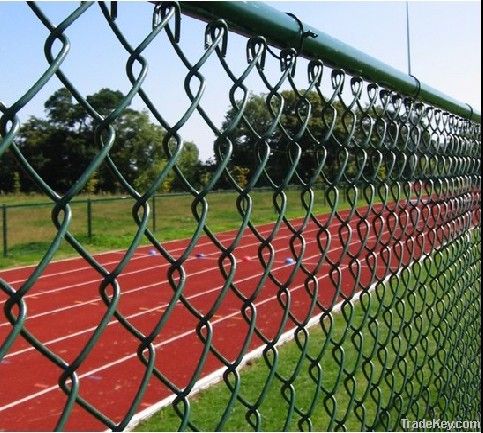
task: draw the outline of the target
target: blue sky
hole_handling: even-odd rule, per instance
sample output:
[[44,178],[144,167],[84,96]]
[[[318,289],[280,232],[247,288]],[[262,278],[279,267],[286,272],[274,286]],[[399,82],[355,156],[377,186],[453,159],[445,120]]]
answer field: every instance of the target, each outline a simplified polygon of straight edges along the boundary
[[[412,73],[422,81],[456,99],[470,104],[477,110],[481,110],[481,4],[477,2],[413,2],[409,3],[411,23]],[[406,4],[401,2],[269,2],[274,7],[282,11],[295,13],[302,21],[403,71],[407,70],[405,16]],[[94,4],[67,32],[72,48],[62,67],[83,95],[88,95],[103,87],[108,87],[126,92],[131,88],[124,70],[127,56],[107,26],[98,6]],[[0,2],[0,100],[8,106],[21,96],[48,66],[42,49],[48,33],[24,2]],[[143,86],[149,93],[169,122],[176,122],[189,104],[183,89],[183,81],[186,71],[169,46],[163,33],[145,52],[151,69]],[[229,82],[216,59],[211,59],[201,68],[207,84],[202,103],[216,124],[220,125],[228,106]],[[132,44],[140,42],[151,26],[152,8],[151,4],[126,2],[119,4],[118,22]],[[193,63],[202,56],[204,24],[188,18],[183,18],[181,46]],[[198,146],[203,160],[211,155],[213,135],[200,117],[196,113],[180,132],[184,139],[193,140]],[[44,102],[53,91],[60,87],[60,83],[55,77],[19,114],[22,121],[32,115],[42,116]],[[229,41],[227,61],[236,74],[240,74],[246,66],[244,39],[233,35]],[[48,2],[39,4],[53,22],[57,23],[77,6],[79,2]],[[261,80],[249,78],[248,83],[254,93],[264,90]],[[276,78],[278,71],[274,62],[266,72]],[[306,74],[300,71],[297,76],[298,84],[303,87]],[[134,108],[143,109],[141,101],[137,99],[133,102]],[[297,68],[303,68],[303,61]]]

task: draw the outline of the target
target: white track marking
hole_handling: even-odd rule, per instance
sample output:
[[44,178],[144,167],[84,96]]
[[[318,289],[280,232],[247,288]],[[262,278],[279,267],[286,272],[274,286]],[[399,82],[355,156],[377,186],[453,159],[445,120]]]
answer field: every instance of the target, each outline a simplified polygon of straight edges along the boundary
[[[195,394],[201,390],[221,380],[225,368],[222,367],[199,381],[192,390]],[[173,401],[173,397],[171,396],[138,413],[129,424],[130,430],[141,421],[151,414],[154,406],[158,410]],[[38,392],[27,396],[0,407],[1,412],[51,392],[59,389],[57,384]],[[100,372],[137,357],[137,353],[133,353],[101,366],[90,370],[78,376],[80,379]],[[195,333],[193,329],[172,337],[160,343],[154,345],[155,350]],[[239,368],[251,359],[258,357],[263,352],[264,344],[255,349],[247,353],[242,363]],[[241,314],[239,310],[212,321],[211,324],[214,325]],[[290,340],[295,328],[283,334],[276,345],[278,346]],[[256,308],[267,303],[278,299],[276,295],[254,304]],[[323,313],[319,313],[318,315],[311,318],[306,327],[310,327],[316,324]],[[345,301],[343,300],[334,306],[331,310],[337,312]],[[401,269],[395,274],[391,273],[386,276],[383,281],[384,283],[394,275],[400,275]],[[301,284],[289,289],[291,293],[305,286]],[[376,282],[371,285],[368,290],[371,291],[380,283]],[[319,278],[319,281],[329,276],[325,275]],[[345,270],[349,265],[341,265]],[[379,256],[378,251],[373,255]]]
[[[175,397],[171,396],[158,402],[135,415],[129,424],[127,430],[131,430],[140,422],[153,414],[158,410],[172,402]],[[197,393],[201,390],[221,380],[225,368],[221,367],[198,381],[194,387],[191,396]],[[12,402],[0,407],[1,412],[51,392],[59,389],[58,385],[55,385],[38,392]],[[97,368],[92,369],[85,373],[78,376],[80,379],[110,368],[114,366],[125,362],[136,357],[136,353],[123,357]],[[154,348],[162,347],[195,333],[195,330],[189,330],[154,345]],[[260,356],[264,348],[264,344],[247,353],[238,368],[242,367],[250,360]],[[294,328],[282,334],[276,345],[279,346],[293,338]],[[211,322],[214,325],[241,314],[238,310]],[[309,320],[307,327],[312,327],[317,323],[323,313],[320,313]],[[277,299],[276,295],[265,299],[255,304],[255,308]],[[390,273],[384,278],[383,283],[387,282],[391,277],[399,275],[402,270],[401,268],[396,274]],[[333,312],[339,311],[341,306],[344,302],[344,300],[332,307]],[[292,292],[305,286],[300,284],[288,290]],[[368,291],[372,291],[380,283],[376,282],[369,287]],[[327,275],[320,277],[319,281],[329,276]],[[377,252],[373,254],[378,257],[380,253]],[[425,257],[430,255],[422,253]],[[427,233],[422,233],[423,237]],[[344,266],[348,269],[348,264]],[[358,291],[352,299],[359,293]]]
[[[0,407],[0,412],[18,405],[58,389],[58,384],[31,395],[30,395]],[[81,378],[88,376],[107,369],[113,366],[124,362],[137,356],[136,353],[122,357],[117,360],[97,368],[91,370],[79,376]],[[202,379],[201,379],[195,387],[197,393],[202,388],[199,384],[203,385],[205,382],[205,387],[214,382],[215,381],[207,381],[207,377],[216,378],[216,381],[220,381],[221,377],[214,373],[221,373],[225,370],[222,368]],[[169,339],[153,346],[156,348],[161,347],[194,333],[194,330],[190,330],[172,337]],[[211,322],[214,325],[241,314],[238,310]],[[260,347],[248,353],[245,357],[244,364],[250,359],[257,356],[259,351],[264,349],[262,345]],[[277,299],[277,295],[267,298],[255,304],[256,307]],[[137,420],[137,424],[141,420],[140,415],[150,410],[151,407],[137,414],[131,423]],[[317,323],[320,314],[310,320],[309,325]],[[301,284],[289,289],[292,292],[305,286]],[[283,334],[283,336],[289,336],[294,331],[292,330]],[[385,281],[393,275],[393,272],[385,277],[384,281]],[[333,310],[343,304],[343,301],[333,307]],[[320,281],[329,276],[327,275],[323,275],[318,280]],[[368,290],[372,290],[378,283],[374,283]],[[164,404],[169,404],[169,398],[161,401],[166,403]],[[291,338],[283,341],[280,339],[277,345],[279,345]],[[348,268],[348,265],[341,264],[341,268]],[[374,256],[380,256],[377,251]],[[307,258],[309,259],[318,256],[316,255]],[[367,239],[377,236],[375,234]],[[426,233],[422,233],[422,237],[426,235]],[[254,277],[247,277],[248,280]],[[352,244],[359,241],[355,241],[350,244]],[[155,405],[158,405],[162,402],[159,402]],[[399,270],[396,275],[400,273]],[[259,275],[254,276],[258,277]]]
[[[24,299],[35,298],[42,295],[55,293],[75,287],[78,287],[89,284],[98,283],[99,279],[85,281],[81,283],[71,284],[53,289],[25,295]],[[54,273],[41,275],[38,279],[42,279],[50,277],[75,273],[85,270],[95,270],[90,266],[85,266]],[[132,275],[152,269],[162,269],[169,266],[169,263],[164,263],[160,266],[151,266],[128,272],[122,273],[120,277],[128,275]],[[254,242],[249,244],[237,246],[237,251],[260,244],[259,242]],[[286,236],[276,238],[271,242],[282,241],[291,238],[292,234],[290,231]],[[136,257],[131,260],[132,261],[149,257],[149,254],[135,254]],[[206,246],[214,246],[212,241],[197,244],[197,247]],[[320,230],[318,227],[313,229],[304,231],[305,235]],[[25,278],[12,281],[8,284],[24,283]],[[187,247],[179,247],[172,250],[170,253],[182,251]],[[272,233],[272,228],[258,232],[262,234]],[[206,254],[207,259],[210,256],[219,255],[219,251]],[[105,266],[118,263],[118,261],[110,261],[101,266]],[[329,233],[333,235],[337,234],[331,232],[331,229],[335,229],[341,225],[329,227]],[[224,232],[224,236],[231,236],[232,230]],[[189,257],[185,263],[199,258]],[[79,259],[78,257],[69,259],[61,260],[59,262],[70,260]],[[356,221],[351,219],[349,226]],[[126,250],[117,250],[113,252],[123,252]],[[368,232],[372,225],[368,223]],[[169,242],[182,242],[183,240]],[[144,246],[141,248],[147,248],[150,246]],[[101,254],[111,254],[111,252]]]
[[[175,398],[173,394],[144,409],[135,414],[125,429],[125,431],[132,431],[138,424],[154,415],[160,410],[173,402]],[[226,368],[221,367],[199,380],[193,387],[190,394],[191,398],[201,391],[221,381]],[[263,353],[265,345],[262,345],[257,348],[247,353],[236,369],[241,369],[250,361],[259,358]],[[295,327],[290,330],[282,334],[279,340],[275,345],[277,348],[286,343],[294,339]],[[308,321],[306,328],[310,328],[317,325],[323,313],[319,313]],[[386,284],[390,278],[399,276],[403,270],[403,267],[396,272],[386,275],[382,283]],[[415,262],[427,257],[432,261],[431,254],[422,252],[420,257],[416,260],[409,263],[407,266],[412,266]],[[341,307],[345,301],[343,300],[333,306],[331,311],[335,313],[339,312]],[[380,282],[375,282],[367,290],[368,293],[373,292]],[[358,301],[356,297],[357,293],[351,299]],[[427,233],[425,232],[421,234],[424,237]],[[379,253],[374,254],[379,256]]]
[[[27,294],[24,299],[34,298],[42,295],[55,293],[72,288],[94,283],[99,283],[102,276],[98,273],[98,278],[94,280],[85,281],[81,283],[78,283],[62,286],[55,289],[47,290],[35,293]],[[43,275],[38,279],[50,277],[57,277],[61,275],[67,275],[65,274],[80,272],[86,270],[94,270],[91,266],[86,266],[50,274]],[[160,270],[169,266],[168,261],[160,265],[150,266],[128,272],[121,273],[120,277],[131,275],[154,269]],[[249,244],[240,246],[236,249],[239,251],[245,248],[259,245],[259,242],[254,242]],[[151,257],[148,253],[134,258],[138,260]],[[220,250],[212,253],[207,253],[206,257],[212,256],[220,254]],[[11,281],[9,284],[23,283],[25,279]],[[273,242],[285,240],[291,236],[283,236],[285,237],[275,239]],[[196,257],[189,257],[184,263],[190,261],[199,260]],[[105,266],[118,263],[118,261],[113,261],[102,265]],[[207,245],[215,245],[211,242],[206,242],[197,246]],[[307,234],[319,229],[313,229],[311,230],[307,230]],[[185,250],[185,247],[181,248],[176,249],[180,251]],[[132,258],[131,263],[135,260]]]
[[[149,407],[135,414],[125,429],[125,431],[131,431],[143,421],[153,416],[159,411],[173,402],[175,398],[174,394],[155,403]],[[193,387],[189,397],[193,397],[201,391],[221,381],[226,370],[226,367],[222,367],[201,378]],[[243,357],[241,363],[237,366],[237,370],[241,369],[249,362],[261,357],[266,346],[263,344],[248,353]],[[284,344],[294,339],[295,327],[283,333],[278,341],[274,346],[278,348]],[[324,313],[320,313],[310,319],[306,326],[307,330],[318,324],[320,319]],[[337,314],[345,301],[343,300],[333,306],[331,311]],[[367,293],[373,292],[378,283],[374,283],[368,288]],[[383,282],[384,285],[391,278],[392,274],[386,276]],[[400,271],[396,274],[400,275]]]
[[[43,390],[12,402],[0,407],[0,412],[4,411],[41,396],[45,394],[60,389],[57,383],[56,385],[43,389]],[[132,353],[109,363],[107,363],[101,366],[90,370],[78,376],[79,379],[89,376],[108,369],[137,357],[137,353]],[[197,332],[193,329],[191,329],[154,345],[155,349],[165,346]],[[215,325],[238,315],[242,313],[238,310],[213,321],[210,324]],[[276,295],[265,299],[255,304],[255,307],[259,307],[267,303],[278,299]],[[305,286],[301,284],[289,289],[291,293]],[[319,279],[321,280],[328,277],[326,274]],[[376,256],[379,253],[375,253]],[[345,266],[346,269],[349,266]]]
[[[48,295],[76,287],[80,287],[85,285],[99,283],[99,278],[78,283],[62,286],[55,289],[47,290],[35,293],[27,294],[23,299],[36,299],[40,296],[44,295]],[[154,269],[160,270],[169,266],[169,263],[164,263],[160,265],[145,267],[140,269],[128,272],[122,273],[118,278],[130,275],[133,275]],[[67,272],[72,273],[85,269],[93,270],[90,266],[83,268],[78,268],[74,270],[70,270],[63,273],[62,272],[54,274],[47,274],[43,277],[62,275]],[[259,245],[259,242],[254,242],[249,244],[243,245],[237,248],[239,252],[245,248]],[[278,241],[282,241],[290,238],[290,233],[282,238],[277,238],[271,243]],[[219,255],[219,251],[206,254],[206,259],[210,256]],[[202,260],[203,258],[190,257],[185,262],[196,260]],[[317,228],[315,229],[308,230],[304,233],[307,234],[320,230]],[[306,245],[315,242],[313,241],[306,241]],[[22,282],[25,280],[18,280],[15,282]],[[128,291],[122,293],[130,293],[133,291]],[[5,324],[0,324],[0,327],[7,325]],[[148,254],[142,257],[149,257]],[[206,243],[209,245],[214,245],[211,243]],[[190,275],[195,275],[199,273],[194,273]],[[209,271],[214,270],[211,267]],[[29,317],[38,317],[37,315]],[[329,234],[334,235],[331,231]],[[151,285],[143,287],[151,287]],[[369,223],[369,230],[371,226]],[[117,263],[116,261],[111,263]],[[353,222],[352,220],[349,225]],[[13,282],[9,284],[16,283]]]
[[[156,411],[173,401],[173,397],[171,396],[136,414],[133,418],[128,427],[131,429],[141,421],[151,415]],[[202,389],[221,380],[225,368],[223,367],[200,379],[194,387],[191,395],[194,395]],[[59,389],[57,385],[45,389],[39,392],[10,403],[0,408],[0,412],[55,390]],[[123,357],[115,361],[98,368],[90,371],[79,376],[80,378],[88,376],[109,368],[113,366],[124,362],[136,356],[136,354]],[[249,360],[257,357],[262,353],[264,346],[262,345],[256,349],[247,353],[238,368],[242,367]],[[195,331],[191,330],[173,337],[161,343],[155,345],[156,348],[163,346],[186,336]],[[293,338],[292,334],[295,328],[284,333],[275,346],[279,346],[285,342]],[[237,311],[212,322],[214,324],[224,321],[241,312]],[[320,314],[310,319],[307,327],[315,325],[318,321],[321,315]],[[275,296],[264,300],[254,305],[259,306],[277,298]],[[344,300],[332,307],[333,312],[339,311]],[[395,274],[391,273],[384,278],[385,283],[391,276],[400,274],[401,269]],[[302,284],[288,290],[294,291],[304,286]],[[371,291],[376,287],[377,283],[373,283],[368,290]],[[328,276],[326,274],[318,279],[321,280]],[[423,257],[429,255],[422,252]],[[345,264],[345,269],[349,266]],[[377,252],[373,255],[378,256]],[[421,234],[425,236],[426,232]]]
[[[29,320],[54,314],[76,308],[81,308],[86,305],[93,305],[102,301],[99,297],[97,297],[84,302],[66,306],[56,309],[39,313],[28,317]],[[168,281],[164,280],[161,282],[157,282],[150,284],[136,287],[130,290],[127,290],[121,293],[124,295],[135,293],[141,290],[158,286],[168,285]],[[191,273],[190,276],[201,275],[208,272],[219,269],[217,265],[216,267],[207,268],[200,271]],[[217,286],[216,288],[201,292],[186,299],[194,299],[200,294],[205,294],[214,292],[221,289]],[[234,282],[238,284],[258,277],[262,274],[258,274],[237,280]],[[280,270],[288,267],[290,265],[286,264],[282,266],[272,268],[271,272]],[[310,260],[319,256],[319,253],[308,257],[305,259]],[[334,247],[327,252],[330,253],[340,249],[340,247]],[[9,326],[10,322],[0,324],[0,327]],[[359,240],[355,240],[348,245],[352,245],[359,242]],[[316,240],[311,241],[306,241],[306,244],[310,244],[316,242]],[[368,238],[369,240],[377,235],[373,235]],[[161,307],[166,307],[167,303]],[[117,320],[113,322],[117,323]],[[88,333],[88,330],[84,331]]]
[[[93,270],[92,266],[83,266],[63,271],[47,274],[43,274],[36,280],[74,273],[86,270]],[[119,250],[114,250],[95,254],[95,257],[104,255],[120,253],[124,254],[127,249],[117,249]],[[35,264],[28,266],[23,266],[0,270],[0,279],[2,272],[8,272],[14,270],[30,268],[34,268]],[[269,226],[271,227],[264,230],[260,230],[259,233],[264,235],[273,231],[273,223],[267,223],[260,226],[261,227]],[[217,234],[217,237],[222,236],[231,236],[237,233],[237,229],[233,229]],[[149,257],[149,254],[136,253],[131,260],[132,261]],[[73,257],[51,262],[52,263],[59,263],[76,260],[80,260],[83,258],[77,257]],[[164,247],[167,248],[169,244],[188,241],[192,238],[186,238],[184,239],[167,241]],[[210,246],[214,246],[213,241],[209,240],[196,245],[196,247]],[[168,252],[171,254],[177,252],[184,251],[186,246],[175,248]],[[26,277],[21,279],[8,282],[11,285],[25,282]],[[118,261],[112,261],[101,264],[103,267],[118,263]],[[281,238],[276,238],[273,242],[279,239],[288,239],[292,233],[289,231],[288,235]],[[316,229],[308,230],[304,232],[305,234],[320,230],[317,227]],[[286,229],[288,230],[288,227],[284,226],[278,231],[278,235],[282,231]],[[150,245],[142,245],[138,248],[150,248]],[[340,218],[341,216],[348,211],[342,211],[339,215]],[[225,242],[233,240],[233,238],[225,239]],[[355,220],[351,220],[348,225],[351,225]],[[303,218],[297,218],[295,221],[301,220]],[[257,245],[260,243],[258,242],[250,245]],[[246,246],[239,246],[238,250]],[[247,234],[253,235],[250,230]],[[326,216],[328,215],[320,215],[317,217]],[[43,293],[52,293],[50,292],[40,292]],[[144,269],[151,269],[156,267],[154,267]]]
[[[125,253],[126,248],[120,248],[111,250],[93,253],[93,255],[97,257],[110,254]],[[30,268],[34,268],[38,265],[21,265],[4,269],[3,268],[0,272],[7,272],[21,269],[22,270]],[[192,240],[191,236],[186,238],[163,241],[159,243],[163,244],[166,248],[170,244],[178,242],[182,242]],[[69,257],[52,261],[51,263],[60,263],[82,259],[78,255],[73,257]],[[231,233],[236,233],[238,229],[232,229],[224,231],[217,234],[217,236],[227,236]],[[258,226],[260,228],[271,225],[273,226],[273,223],[265,223]],[[151,246],[149,245],[140,245],[139,248],[148,248]],[[339,213],[339,217],[346,212],[348,211],[344,210]],[[300,217],[295,219],[296,222],[304,217]],[[324,216],[323,214],[318,216]]]
[[[86,305],[92,305],[103,301],[98,297],[82,302],[47,311],[28,316],[28,320],[30,320],[77,308],[81,308]],[[168,281],[164,280],[163,281],[141,286],[138,286],[132,289],[123,291],[122,295],[132,294],[145,289],[154,287],[168,285],[169,288]],[[219,269],[218,265],[213,267],[207,268],[200,271],[190,273],[187,277],[188,278],[199,275]],[[11,326],[11,322],[0,323],[0,327]],[[85,283],[82,283],[65,287],[67,288],[83,285]],[[318,254],[307,257],[307,259],[312,259],[318,256]],[[277,268],[273,268],[272,271],[278,270],[284,267],[279,267]],[[317,241],[307,241],[306,244],[313,243]],[[249,278],[254,278],[261,275],[257,274]],[[94,282],[98,282],[98,280],[94,280]]]
[[[74,273],[85,270],[92,270],[92,266],[83,266],[76,268],[67,270],[48,274],[42,274],[37,280],[49,277]],[[126,249],[119,249],[106,252],[98,253],[93,254],[96,257],[111,254],[125,254]],[[36,266],[35,265],[23,266],[0,270],[0,273],[7,272],[20,269],[33,268]],[[169,244],[173,244],[175,243],[188,241],[192,238],[186,238],[184,239],[168,241],[164,244],[164,248],[168,248]],[[82,257],[74,257],[51,262],[52,264],[76,260],[82,260]],[[175,248],[168,252],[171,254],[185,250],[187,246]],[[214,245],[212,241],[209,240],[196,245],[197,247],[210,245]],[[222,232],[222,235],[229,236],[232,232],[236,233],[236,229]],[[118,261],[112,261],[101,264],[103,267],[118,263]],[[134,257],[131,261],[138,259],[141,259],[148,256],[148,254],[139,254],[139,257]],[[25,278],[18,280],[14,280],[8,284],[15,284],[24,282]],[[266,234],[271,232],[271,229],[266,229],[259,232],[261,234]],[[154,247],[151,245],[140,245],[139,248],[144,248],[148,249]],[[269,224],[263,224],[262,227],[263,227]],[[285,229],[285,226],[280,229]]]

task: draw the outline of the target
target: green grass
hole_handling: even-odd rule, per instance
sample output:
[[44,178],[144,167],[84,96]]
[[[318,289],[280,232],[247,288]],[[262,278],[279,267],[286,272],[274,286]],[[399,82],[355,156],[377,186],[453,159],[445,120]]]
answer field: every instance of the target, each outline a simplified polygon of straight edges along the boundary
[[[5,196],[0,199],[0,204],[4,203],[8,205],[28,204],[45,202],[46,206],[8,208],[8,257],[0,257],[0,268],[36,263],[44,254],[56,233],[56,229],[51,219],[52,204],[38,196]],[[92,207],[92,237],[87,237],[87,207],[85,203],[73,203],[70,230],[90,253],[129,247],[138,227],[132,217],[131,211],[134,203],[132,199],[96,202],[94,196]],[[193,198],[187,195],[168,195],[156,198],[156,235],[160,241],[166,241],[191,237],[196,227],[196,222],[191,210]],[[214,193],[208,195],[209,206],[207,222],[212,231],[217,232],[239,228],[242,218],[236,208],[236,194],[232,192]],[[253,202],[253,210],[251,220],[254,224],[273,222],[276,215],[272,202],[272,192],[256,191],[251,194]],[[301,217],[305,212],[301,203],[300,192],[292,190],[287,192],[287,218]],[[320,192],[315,195],[314,212],[319,215],[329,211],[324,195]],[[55,257],[57,259],[78,255],[64,240]],[[338,209],[348,207],[342,200]],[[153,228],[152,215],[148,227]],[[142,243],[148,243],[145,237]]]
[[[385,284],[379,284],[372,293],[367,293],[344,308],[345,315],[339,312],[323,321],[324,326],[317,325],[310,329],[307,353],[313,357],[320,356],[321,382],[319,388],[308,372],[310,364],[293,341],[280,346],[277,373],[286,380],[292,375],[297,364],[302,360],[300,374],[292,381],[294,401],[298,409],[306,413],[317,392],[321,392],[311,413],[312,431],[338,430],[338,422],[350,431],[359,431],[363,428],[382,431],[400,429],[400,419],[479,419],[479,385],[473,381],[479,374],[478,363],[466,349],[471,348],[474,356],[479,356],[479,242],[476,237],[470,242],[462,239],[421,262],[416,262],[411,271],[405,271],[404,278],[395,277]],[[228,404],[231,394],[225,382],[221,382],[189,398],[190,406],[189,420],[196,429],[208,432],[218,428],[224,431],[245,431],[254,429],[247,421],[248,409],[238,399],[229,412],[228,420],[222,425],[217,425]],[[297,413],[288,418],[289,405],[282,395],[282,381],[276,378],[258,409],[261,430],[270,431],[309,429]],[[269,374],[267,364],[262,358],[241,369],[239,395],[252,405],[259,396]],[[137,431],[171,431],[179,429],[183,415],[183,404],[179,403],[180,417],[171,405],[166,407],[150,419],[137,426]],[[364,402],[356,408],[351,398]],[[359,353],[365,354],[367,360],[359,359]],[[372,365],[372,379],[367,379]],[[350,326],[344,317],[351,317]]]

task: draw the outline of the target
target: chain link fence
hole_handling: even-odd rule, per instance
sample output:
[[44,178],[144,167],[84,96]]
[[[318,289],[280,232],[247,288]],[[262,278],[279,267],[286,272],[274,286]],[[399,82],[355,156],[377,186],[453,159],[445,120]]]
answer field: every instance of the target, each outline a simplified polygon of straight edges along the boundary
[[[43,256],[20,284],[13,285],[5,275],[0,280],[4,325],[0,349],[0,359],[7,359],[17,343],[24,341],[58,369],[58,385],[65,397],[54,428],[63,430],[74,415],[96,420],[110,430],[124,430],[140,411],[147,388],[158,387],[169,390],[179,429],[226,429],[236,407],[244,414],[246,430],[262,428],[340,430],[402,429],[401,419],[441,418],[451,420],[480,418],[480,116],[471,109],[441,96],[409,76],[402,80],[373,63],[360,71],[355,63],[341,63],[340,57],[316,56],[325,36],[290,15],[268,28],[252,5],[215,3],[205,5],[164,2],[141,6],[153,8],[152,26],[146,26],[144,39],[135,46],[118,25],[116,4],[82,2],[62,21],[54,25],[35,2],[27,4],[47,33],[44,49],[47,67],[30,88],[11,105],[0,105],[0,155],[10,154],[52,204],[51,220],[57,230]],[[57,78],[95,125],[93,144],[96,154],[68,190],[60,194],[42,178],[19,144],[20,113],[48,82]],[[29,329],[29,295],[50,265],[61,243],[68,243],[99,278],[98,295],[103,304],[103,314],[82,348],[67,361]],[[62,67],[70,55],[69,30],[95,8],[126,53],[126,74],[132,86],[112,112],[101,114],[95,110]],[[101,166],[108,166],[125,193],[135,201],[131,211],[135,232],[129,247],[114,266],[107,268],[71,233],[72,222],[86,214],[72,212],[72,203]],[[107,408],[84,397],[81,370],[113,319],[137,341],[137,360],[144,373],[136,379],[137,392],[126,397],[130,403],[121,417],[111,417]],[[128,181],[111,155],[116,146],[117,124],[134,98],[138,98],[164,131],[162,152],[166,162],[143,192]],[[142,243],[147,241],[167,265],[166,275],[158,274],[169,287],[169,301],[149,330],[138,326],[118,307],[125,288],[119,281]],[[150,202],[168,176],[174,176],[190,195],[193,232],[178,254],[173,254],[152,230]],[[179,78],[189,103],[178,119],[169,122],[144,87],[151,48],[163,34],[163,46],[174,54],[186,72]],[[178,307],[190,316],[200,351],[182,386],[162,369],[159,338],[174,319]],[[192,185],[178,164],[183,126],[196,115],[214,137],[215,164],[203,186]],[[190,276],[185,269],[198,244],[207,240],[216,252],[216,276],[223,282],[207,305],[200,307],[187,294]],[[210,358],[221,370],[219,379],[227,400],[215,423],[206,427],[191,408],[192,396]],[[239,222],[234,234],[227,240],[209,228],[210,195],[223,180],[236,192],[235,206]],[[230,84],[228,94],[218,94],[230,107],[224,122],[212,119],[203,97],[206,86],[216,86],[220,76],[205,76],[203,67],[213,61]],[[194,61],[186,56],[181,43],[185,20],[193,19],[183,14],[208,21],[200,55]],[[229,352],[217,338],[218,322],[230,297],[238,301],[234,312],[239,321],[236,349]],[[263,229],[252,222],[253,202],[250,194],[257,186],[267,186],[276,217]],[[243,368],[255,344],[259,348],[265,372],[254,396],[245,394]],[[240,282],[242,240],[249,235],[256,239],[255,254],[249,265],[257,277],[248,287]],[[227,59],[234,30],[244,34],[246,69],[235,73]],[[281,341],[292,340],[298,356],[294,368],[285,372],[280,357]],[[263,407],[270,393],[277,393],[284,414],[272,425]],[[287,218],[287,188],[295,186],[301,211],[298,219]],[[232,161],[246,155],[247,181],[240,184]],[[283,254],[290,256],[288,272],[279,273],[280,239],[286,239]],[[260,83],[258,112],[252,109],[252,79]],[[313,204],[322,193],[328,211],[320,214]],[[268,289],[275,298],[267,313],[263,307]],[[270,325],[262,320],[264,312],[273,318]],[[304,372],[307,382],[298,381]]]

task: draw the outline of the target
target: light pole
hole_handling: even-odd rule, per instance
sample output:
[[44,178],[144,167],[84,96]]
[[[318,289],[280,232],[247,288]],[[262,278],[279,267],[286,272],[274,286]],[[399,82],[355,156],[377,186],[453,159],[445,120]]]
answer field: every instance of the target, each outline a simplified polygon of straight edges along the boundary
[[407,58],[408,74],[411,75],[411,62],[410,43],[410,38],[409,17],[409,2],[410,1],[406,0],[406,15],[407,45]]

